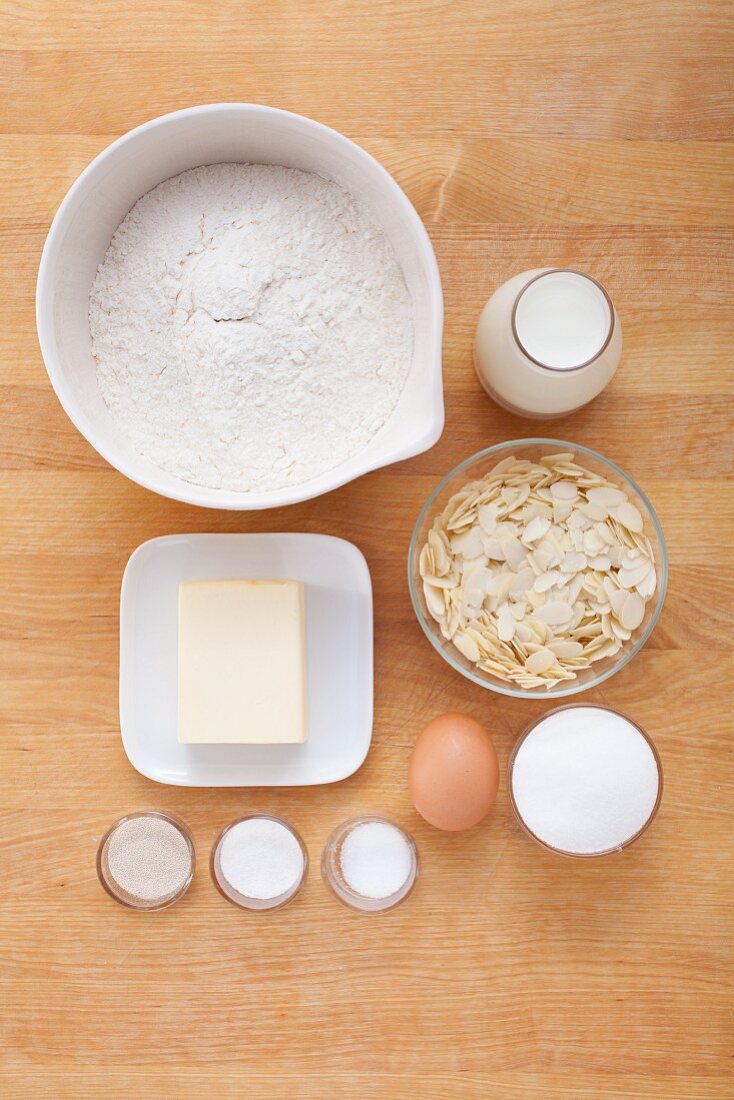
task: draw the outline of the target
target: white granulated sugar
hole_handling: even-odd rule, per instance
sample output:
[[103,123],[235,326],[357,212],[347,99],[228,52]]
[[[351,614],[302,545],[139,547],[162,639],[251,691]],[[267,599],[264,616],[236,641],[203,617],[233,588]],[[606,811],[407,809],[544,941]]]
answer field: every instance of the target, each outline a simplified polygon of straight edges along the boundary
[[396,406],[409,371],[413,342],[412,309],[403,274],[386,236],[361,203],[340,186],[313,173],[269,165],[217,164],[189,170],[158,185],[135,204],[115,233],[91,289],[89,319],[99,389],[118,426],[137,451],[162,468],[196,485],[240,491],[261,491],[300,484],[339,465],[363,449],[385,424]]
[[301,847],[291,831],[278,821],[263,817],[247,819],[236,824],[226,833],[219,850],[219,865],[223,876],[233,889],[246,897],[261,900],[276,898],[292,889],[303,875],[304,859]]
[[345,881],[352,890],[364,897],[375,899],[384,899],[396,893],[404,885],[412,870],[412,856],[409,844],[401,831],[387,822],[367,821],[352,828],[341,845],[339,857],[341,871]]
[[659,777],[655,756],[646,739],[632,723],[614,712],[594,707],[575,707],[548,716],[533,729],[521,745],[515,758],[512,775],[512,792],[519,813],[531,832],[547,844],[563,851],[579,854],[593,854],[616,848],[635,835],[647,822],[654,808],[658,793]]

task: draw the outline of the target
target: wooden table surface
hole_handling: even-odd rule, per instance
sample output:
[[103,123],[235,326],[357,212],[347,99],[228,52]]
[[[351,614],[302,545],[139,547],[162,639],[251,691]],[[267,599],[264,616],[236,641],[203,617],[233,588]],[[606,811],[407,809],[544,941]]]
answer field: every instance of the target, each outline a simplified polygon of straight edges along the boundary
[[[509,0],[340,2],[244,0],[6,0],[0,23],[0,236],[0,655],[3,1070],[6,1096],[406,1098],[724,1097],[732,1092],[732,639],[734,496],[731,480],[733,293],[732,6],[722,0]],[[92,156],[133,125],[181,106],[220,100],[260,101],[304,113],[344,131],[382,161],[415,202],[435,244],[446,296],[446,432],[432,451],[301,506],[253,515],[198,510],[157,497],[120,476],[94,452],[63,414],[46,377],[34,331],[34,282],[44,235],[64,192]],[[503,700],[459,678],[427,646],[410,608],[403,566],[412,523],[431,486],[455,463],[487,444],[536,433],[537,424],[504,414],[481,394],[469,353],[477,315],[491,290],[513,273],[544,264],[575,265],[596,274],[610,289],[625,328],[623,365],[609,389],[587,409],[542,429],[598,448],[637,477],[659,511],[672,559],[669,595],[654,637],[631,665],[584,699],[622,707],[649,729],[662,755],[667,785],[660,815],[645,840],[621,856],[596,863],[564,861],[533,847],[512,824],[504,792],[490,821],[463,835],[441,835],[416,818],[405,787],[408,750],[425,720],[450,708],[466,710],[492,729],[503,767],[516,732],[545,705]],[[127,557],[143,540],[175,531],[321,531],[351,539],[365,552],[374,581],[376,704],[373,747],[361,771],[337,786],[297,790],[193,790],[156,786],[133,771],[121,748],[117,708],[119,583]],[[116,907],[97,885],[94,862],[97,840],[117,815],[150,805],[179,813],[193,828],[201,867],[186,901],[165,913],[145,918]],[[207,851],[219,827],[248,808],[281,811],[301,827],[314,869],[298,903],[270,918],[249,918],[221,900],[207,877]],[[327,895],[317,872],[321,844],[335,823],[363,809],[387,812],[414,830],[424,861],[419,887],[407,905],[377,920],[352,914]]]

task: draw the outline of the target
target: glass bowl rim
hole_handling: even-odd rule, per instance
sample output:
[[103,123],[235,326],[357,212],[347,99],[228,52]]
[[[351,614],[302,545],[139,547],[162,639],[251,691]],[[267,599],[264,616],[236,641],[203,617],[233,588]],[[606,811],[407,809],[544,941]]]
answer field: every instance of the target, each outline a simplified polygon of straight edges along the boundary
[[[668,580],[668,554],[663,530],[655,510],[646,494],[635,480],[617,464],[599,452],[584,445],[564,440],[542,437],[530,437],[505,441],[476,452],[451,469],[434,487],[421,508],[410,539],[407,567],[410,597],[414,612],[423,632],[436,652],[456,671],[479,686],[512,698],[554,701],[558,699],[575,695],[598,686],[625,667],[646,643],[658,621],[666,596]],[[461,666],[447,650],[439,644],[428,626],[417,596],[413,579],[413,563],[417,554],[419,533],[438,496],[451,480],[474,463],[512,449],[527,446],[546,447],[579,452],[609,467],[632,488],[643,503],[654,528],[660,549],[660,561],[655,563],[660,573],[655,606],[649,622],[641,635],[619,661],[587,682],[546,693],[514,688],[490,681]]]

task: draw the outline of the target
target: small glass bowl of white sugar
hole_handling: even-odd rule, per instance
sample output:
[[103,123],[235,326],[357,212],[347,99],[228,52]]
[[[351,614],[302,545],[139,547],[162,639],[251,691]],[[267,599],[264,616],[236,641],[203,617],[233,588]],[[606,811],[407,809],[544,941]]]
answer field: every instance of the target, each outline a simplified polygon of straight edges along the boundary
[[419,859],[417,847],[412,837],[395,823],[387,818],[372,814],[363,814],[345,821],[334,830],[327,840],[322,853],[321,866],[323,879],[339,900],[348,906],[361,912],[383,912],[394,908],[407,898],[414,886],[419,872]]
[[305,880],[308,866],[308,855],[306,847],[298,832],[286,821],[274,815],[251,813],[237,819],[224,828],[217,838],[212,849],[210,864],[212,879],[222,895],[236,906],[253,911],[274,911],[287,905],[299,892]]

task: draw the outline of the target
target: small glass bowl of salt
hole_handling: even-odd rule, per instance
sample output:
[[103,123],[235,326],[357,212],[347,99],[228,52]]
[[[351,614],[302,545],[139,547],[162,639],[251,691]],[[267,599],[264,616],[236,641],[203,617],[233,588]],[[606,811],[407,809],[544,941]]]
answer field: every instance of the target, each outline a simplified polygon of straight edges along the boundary
[[274,911],[288,904],[299,892],[305,880],[308,866],[308,855],[306,847],[298,832],[286,821],[274,815],[251,813],[232,822],[221,831],[212,848],[210,867],[212,878],[218,890],[228,901],[241,908],[253,911]]
[[414,886],[419,872],[419,857],[413,837],[389,819],[373,814],[363,814],[345,821],[334,830],[327,840],[322,853],[321,866],[323,879],[339,900],[348,906],[361,912],[383,912],[394,908],[407,898]]

